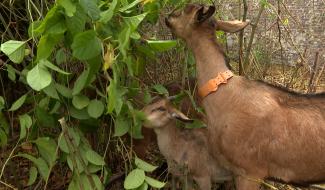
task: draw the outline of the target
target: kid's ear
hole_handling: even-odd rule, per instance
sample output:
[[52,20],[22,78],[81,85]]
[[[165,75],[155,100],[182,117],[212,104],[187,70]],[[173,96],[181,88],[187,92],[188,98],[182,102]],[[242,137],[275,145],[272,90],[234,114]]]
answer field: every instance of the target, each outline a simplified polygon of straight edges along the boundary
[[195,120],[189,118],[180,111],[174,108],[171,108],[170,113],[170,115],[174,118],[179,120],[183,122],[190,123],[191,123]]

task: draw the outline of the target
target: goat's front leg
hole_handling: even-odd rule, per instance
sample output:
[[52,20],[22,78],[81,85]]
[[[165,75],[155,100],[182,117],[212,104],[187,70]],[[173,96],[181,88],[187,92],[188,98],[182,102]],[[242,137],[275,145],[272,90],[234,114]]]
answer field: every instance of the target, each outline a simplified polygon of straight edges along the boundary
[[235,180],[236,186],[236,190],[259,190],[260,186],[260,183],[248,179],[240,176],[238,176],[238,178],[237,176]]
[[211,190],[211,178],[208,176],[205,176],[201,177],[193,177],[195,181],[199,187],[200,190]]

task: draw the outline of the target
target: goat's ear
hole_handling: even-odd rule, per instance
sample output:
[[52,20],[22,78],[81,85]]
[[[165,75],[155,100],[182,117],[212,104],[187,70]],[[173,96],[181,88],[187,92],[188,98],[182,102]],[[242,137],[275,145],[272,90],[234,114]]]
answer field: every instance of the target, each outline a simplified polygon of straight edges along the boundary
[[195,120],[189,118],[180,111],[174,108],[171,108],[170,111],[171,116],[174,118],[187,123],[191,123]]
[[203,5],[201,8],[197,10],[196,15],[196,21],[199,23],[203,22],[212,16],[215,12],[215,7],[213,6],[209,6],[207,11],[206,9],[205,11],[205,7]]
[[216,30],[219,30],[231,33],[234,33],[242,30],[249,25],[250,22],[249,21],[245,21],[245,22],[237,20],[231,21],[218,21],[220,20],[216,21]]

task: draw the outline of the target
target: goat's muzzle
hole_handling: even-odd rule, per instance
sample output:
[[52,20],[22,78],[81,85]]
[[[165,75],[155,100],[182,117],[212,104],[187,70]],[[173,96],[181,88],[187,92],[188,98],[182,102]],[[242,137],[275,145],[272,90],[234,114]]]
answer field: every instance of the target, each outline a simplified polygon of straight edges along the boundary
[[169,21],[169,16],[165,18],[165,23],[168,28],[171,28],[171,25]]

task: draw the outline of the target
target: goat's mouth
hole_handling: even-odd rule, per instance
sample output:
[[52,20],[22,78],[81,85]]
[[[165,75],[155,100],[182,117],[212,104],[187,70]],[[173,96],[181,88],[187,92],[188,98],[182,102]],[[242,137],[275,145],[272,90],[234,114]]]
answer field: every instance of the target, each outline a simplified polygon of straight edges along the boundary
[[171,28],[171,24],[168,17],[165,18],[165,23],[168,28]]

